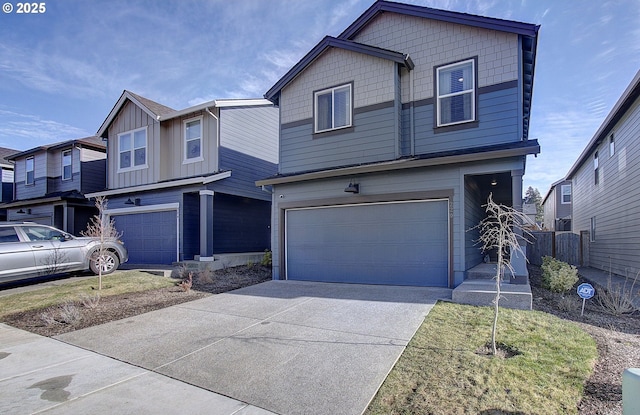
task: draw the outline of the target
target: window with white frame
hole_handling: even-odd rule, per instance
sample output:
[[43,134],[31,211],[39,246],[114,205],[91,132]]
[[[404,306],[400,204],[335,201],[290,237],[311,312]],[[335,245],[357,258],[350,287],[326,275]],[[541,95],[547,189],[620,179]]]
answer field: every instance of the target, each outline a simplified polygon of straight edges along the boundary
[[352,84],[346,84],[316,92],[314,93],[315,125],[314,129],[316,133],[348,127],[352,126]]
[[475,62],[474,58],[464,61],[439,67],[436,70],[437,118],[437,127],[469,122],[476,120],[476,107]]
[[202,152],[202,117],[197,118],[184,121],[184,162],[190,162],[200,161],[203,159]]
[[119,170],[133,170],[147,167],[147,127],[142,128],[119,134],[118,135],[118,151],[119,155],[118,162],[118,166]]
[[35,168],[34,157],[28,157],[25,161],[25,184],[30,185],[34,184],[35,180]]
[[564,204],[570,204],[571,202],[571,185],[562,185],[561,188],[561,203]]
[[62,152],[62,180],[70,180],[72,177],[72,150],[66,150]]
[[615,145],[614,136],[613,132],[610,136],[609,141],[609,156],[612,157],[615,153]]

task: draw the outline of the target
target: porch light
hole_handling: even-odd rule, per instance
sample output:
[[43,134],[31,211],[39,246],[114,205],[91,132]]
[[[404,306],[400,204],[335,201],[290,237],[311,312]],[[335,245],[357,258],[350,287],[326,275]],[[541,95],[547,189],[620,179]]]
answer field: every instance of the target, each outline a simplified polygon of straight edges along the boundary
[[129,199],[123,204],[128,205],[140,206],[140,200],[139,198],[135,198],[133,201],[131,198],[127,198]]
[[491,186],[495,186],[497,185],[497,181],[494,177],[494,179],[492,179],[491,183],[490,181]]

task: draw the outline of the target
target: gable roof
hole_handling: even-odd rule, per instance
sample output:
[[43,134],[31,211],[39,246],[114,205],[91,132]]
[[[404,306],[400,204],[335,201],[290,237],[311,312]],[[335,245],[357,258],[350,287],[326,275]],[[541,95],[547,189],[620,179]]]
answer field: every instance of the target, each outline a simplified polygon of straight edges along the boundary
[[591,155],[591,154],[597,147],[609,134],[617,122],[621,119],[640,96],[640,70],[639,70],[596,132],[567,174],[566,179],[570,180],[580,167]]
[[96,134],[99,137],[106,137],[105,134],[109,126],[127,101],[127,99],[139,107],[151,117],[159,122],[182,116],[190,113],[214,107],[235,107],[258,106],[272,105],[272,103],[262,98],[254,99],[233,99],[213,100],[181,110],[176,110],[139,95],[125,89],[122,94],[104,121]]
[[20,151],[11,149],[8,148],[0,147],[0,166],[2,167],[11,168],[13,167],[13,163],[9,161],[8,157]]
[[98,137],[95,136],[85,137],[86,138],[74,139],[36,147],[20,152],[15,152],[11,155],[7,157],[7,160],[14,161],[20,158],[35,154],[39,152],[58,149],[66,147],[78,146],[86,148],[91,148],[100,151],[105,151],[106,147],[102,140]]
[[[474,15],[413,5],[399,3],[382,0],[378,0],[336,38],[326,37],[307,54],[272,87],[267,92],[264,96],[278,106],[280,91],[294,79],[322,53],[329,47],[340,47],[351,50],[354,44],[359,46],[357,52],[366,53],[371,51],[362,47],[378,49],[367,45],[357,44],[351,40],[374,19],[382,13],[389,12],[435,20],[500,31],[519,35],[522,40],[522,49],[521,54],[523,70],[522,78],[523,86],[522,96],[523,102],[523,127],[524,139],[528,138],[529,123],[531,110],[536,51],[537,47],[537,36],[540,26],[533,24]],[[399,52],[387,51],[389,53],[381,57],[389,59],[395,54],[408,57]]]
[[414,69],[414,64],[408,54],[403,53],[342,39],[326,36],[293,67],[265,94],[265,98],[277,104],[280,90],[293,80],[297,75],[305,69],[329,48],[337,48],[365,54],[392,61],[403,65],[409,70]]

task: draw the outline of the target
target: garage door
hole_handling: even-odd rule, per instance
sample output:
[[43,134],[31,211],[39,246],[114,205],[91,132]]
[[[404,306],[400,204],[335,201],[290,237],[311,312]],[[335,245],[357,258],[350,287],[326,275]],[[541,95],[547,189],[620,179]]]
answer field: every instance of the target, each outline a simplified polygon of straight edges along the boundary
[[288,279],[299,280],[377,284],[428,286],[448,286],[449,246],[448,200],[426,200],[422,201],[393,202],[292,209],[287,210],[285,215],[285,244],[286,274]]
[[170,264],[177,261],[177,212],[173,210],[121,215],[113,216],[117,230],[123,233],[122,237],[129,254],[129,264]]

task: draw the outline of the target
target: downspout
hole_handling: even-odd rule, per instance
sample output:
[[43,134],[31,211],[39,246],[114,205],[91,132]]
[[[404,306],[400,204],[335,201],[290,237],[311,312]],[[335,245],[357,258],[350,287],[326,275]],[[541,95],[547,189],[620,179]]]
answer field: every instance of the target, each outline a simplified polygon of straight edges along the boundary
[[409,97],[410,103],[410,109],[409,107],[410,115],[410,138],[411,142],[410,143],[411,147],[410,151],[412,153],[409,155],[414,156],[415,154],[415,113],[414,115],[415,110],[414,91],[414,71],[410,69],[409,74],[409,84],[410,92],[409,90],[410,99]]
[[219,164],[220,158],[219,154],[220,146],[220,121],[219,117],[214,114],[209,108],[210,107],[205,107],[205,111],[216,120],[216,151],[217,167],[216,165],[217,170],[220,170],[220,166]]

